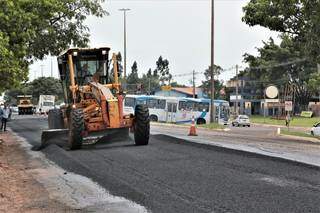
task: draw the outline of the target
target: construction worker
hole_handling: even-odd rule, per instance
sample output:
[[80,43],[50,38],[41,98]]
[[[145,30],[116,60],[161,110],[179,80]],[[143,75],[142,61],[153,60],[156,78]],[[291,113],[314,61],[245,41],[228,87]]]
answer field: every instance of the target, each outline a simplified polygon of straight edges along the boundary
[[1,122],[2,120],[1,126],[1,130],[6,131],[6,124],[9,118],[10,114],[10,110],[6,103],[5,102],[4,107],[2,111],[2,117]]

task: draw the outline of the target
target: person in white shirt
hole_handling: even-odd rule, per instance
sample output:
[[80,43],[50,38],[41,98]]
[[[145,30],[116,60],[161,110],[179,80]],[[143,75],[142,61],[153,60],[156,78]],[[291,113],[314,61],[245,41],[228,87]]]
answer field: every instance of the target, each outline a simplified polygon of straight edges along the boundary
[[2,110],[2,117],[1,122],[2,120],[1,129],[1,130],[6,131],[6,124],[10,114],[10,110],[7,106],[7,104],[4,104],[4,108]]

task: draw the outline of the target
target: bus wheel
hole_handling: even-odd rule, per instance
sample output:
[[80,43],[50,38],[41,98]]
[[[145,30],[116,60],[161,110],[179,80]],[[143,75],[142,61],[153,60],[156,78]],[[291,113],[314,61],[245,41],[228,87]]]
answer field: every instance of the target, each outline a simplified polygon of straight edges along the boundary
[[199,118],[198,120],[197,118],[197,124],[200,125],[206,124],[206,122],[203,118]]
[[150,121],[153,122],[157,122],[158,121],[158,117],[155,115],[150,115]]

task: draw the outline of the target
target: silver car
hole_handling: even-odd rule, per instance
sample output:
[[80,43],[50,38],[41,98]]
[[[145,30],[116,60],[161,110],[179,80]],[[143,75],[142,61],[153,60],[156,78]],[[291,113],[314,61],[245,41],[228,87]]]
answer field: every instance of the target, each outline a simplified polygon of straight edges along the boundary
[[250,120],[248,116],[246,115],[238,115],[236,119],[232,121],[232,126],[246,126],[250,127]]

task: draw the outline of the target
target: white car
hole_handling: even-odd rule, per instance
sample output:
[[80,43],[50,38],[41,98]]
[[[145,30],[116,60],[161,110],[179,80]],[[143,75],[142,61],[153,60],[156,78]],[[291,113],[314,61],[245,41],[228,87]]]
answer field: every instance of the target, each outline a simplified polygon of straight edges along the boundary
[[316,124],[311,128],[311,135],[316,136],[320,136],[320,122]]
[[238,115],[236,119],[232,121],[232,126],[246,126],[250,127],[250,120],[248,116],[246,115]]

